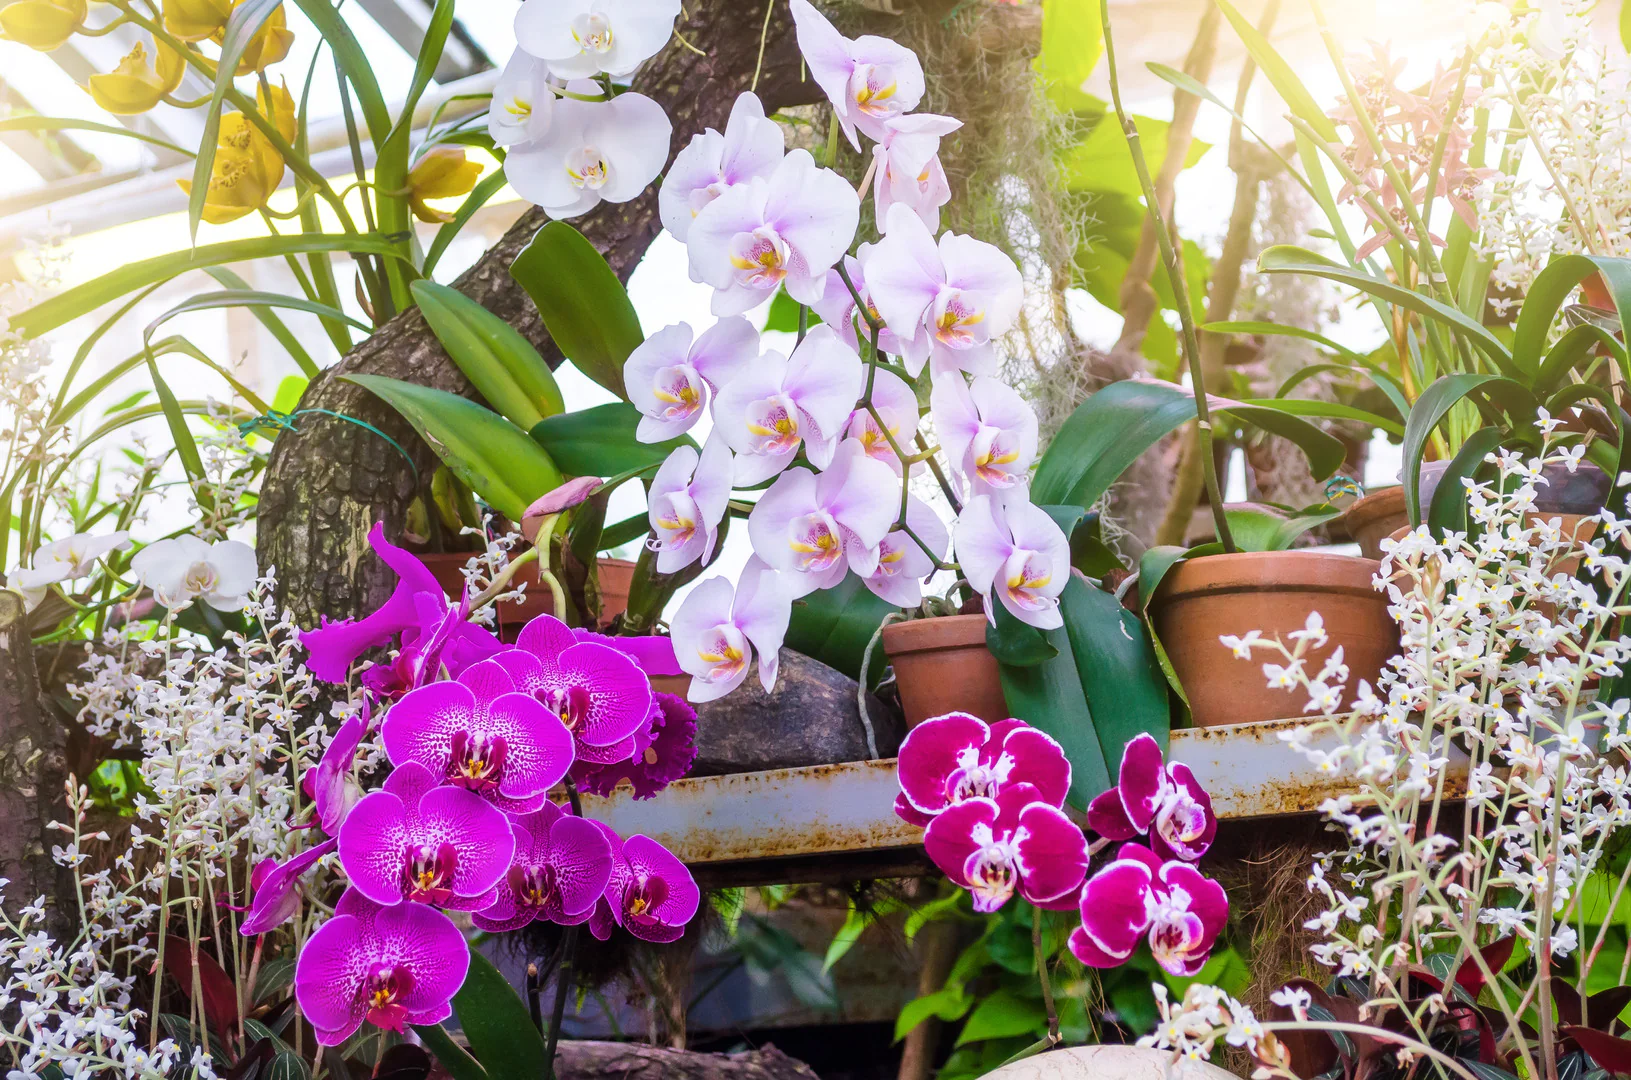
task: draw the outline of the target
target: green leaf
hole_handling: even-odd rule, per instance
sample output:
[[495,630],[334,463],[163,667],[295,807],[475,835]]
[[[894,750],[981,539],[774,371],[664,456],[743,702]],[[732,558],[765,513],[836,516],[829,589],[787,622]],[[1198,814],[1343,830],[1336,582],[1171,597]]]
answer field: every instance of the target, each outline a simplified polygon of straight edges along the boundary
[[1327,503],[1293,511],[1272,504],[1232,504],[1226,508],[1226,514],[1237,549],[1243,552],[1276,552],[1288,550],[1297,539],[1307,532],[1341,516],[1343,511]]
[[[470,1054],[457,1044],[442,1025],[428,1026],[414,1025],[413,1029],[427,1049],[454,1080],[490,1080],[488,1073]],[[529,1017],[525,1020],[530,1029],[531,1022]]]
[[[857,575],[849,572],[839,584],[829,589],[816,591],[794,603],[788,630],[784,642],[787,647],[819,661],[859,681],[863,653],[886,616],[899,611],[893,605],[872,593]],[[874,647],[871,665],[865,676],[868,686],[875,686],[885,667],[885,654],[880,644]]]
[[1446,468],[1434,493],[1427,517],[1428,522],[1434,535],[1441,538],[1449,531],[1466,532],[1469,526],[1467,511],[1467,499],[1462,478],[1475,479],[1482,466],[1485,455],[1499,448],[1504,433],[1497,428],[1487,427],[1478,430],[1468,437]]
[[1293,114],[1304,120],[1325,142],[1332,143],[1339,141],[1336,128],[1288,64],[1257,29],[1226,0],[1214,0],[1241,40],[1247,51]]
[[314,25],[356,93],[370,139],[376,147],[383,146],[391,129],[391,117],[367,55],[332,0],[295,0],[296,4]]
[[956,1045],[960,1046],[978,1041],[1036,1034],[1046,1030],[1047,1019],[1040,1000],[1023,997],[1003,987],[982,1000],[969,1017],[957,1039]]
[[532,1022],[526,1005],[491,962],[472,945],[470,949],[470,966],[464,982],[452,1002],[454,1012],[474,1054],[491,1080],[535,1080],[545,1074],[548,1064],[544,1039]]
[[[1524,391],[1521,385],[1496,375],[1484,373],[1458,373],[1440,377],[1425,389],[1414,404],[1407,420],[1402,449],[1405,468],[1404,484],[1408,514],[1412,525],[1422,521],[1419,492],[1419,480],[1422,457],[1427,443],[1438,423],[1455,404],[1477,391],[1487,391],[1504,385],[1506,390]],[[1533,417],[1536,410],[1530,406],[1526,415]]]
[[924,1021],[932,1017],[948,1022],[955,1021],[962,1018],[973,1004],[973,999],[966,995],[961,986],[947,986],[936,992],[913,999],[903,1006],[897,1018],[894,1037],[897,1043]]
[[443,223],[438,229],[426,254],[420,272],[428,278],[449,246],[469,220],[499,192],[508,181],[502,165],[481,178],[453,215],[452,219]]
[[[1171,711],[1166,681],[1144,623],[1111,595],[1073,576],[1060,598],[1062,617],[1107,772],[1107,786],[1115,781],[1126,744],[1140,734],[1149,733],[1165,748],[1168,739]],[[1073,774],[1072,797],[1080,806],[1099,793],[1076,783]]]
[[1551,326],[1559,309],[1578,284],[1596,274],[1600,274],[1615,304],[1623,325],[1627,315],[1631,313],[1631,259],[1614,257],[1574,254],[1555,258],[1537,275],[1526,293],[1515,325],[1512,352],[1515,362],[1532,378],[1538,374],[1541,357],[1546,348]]
[[1619,16],[1618,24],[1619,38],[1626,49],[1631,50],[1631,5],[1622,5]]
[[1111,786],[1110,771],[1094,726],[1094,715],[1090,707],[1066,627],[1046,631],[1048,641],[1060,653],[1052,659],[1031,666],[997,665],[1009,714],[1038,728],[1058,741],[1072,767],[1070,803],[1083,810],[1091,798]]
[[1049,96],[1059,109],[1069,111],[1090,108],[1100,103],[1083,90],[1083,85],[1091,75],[1103,51],[1103,28],[1098,5],[1082,0],[1044,0],[1040,52],[1034,63],[1035,69],[1045,82]]
[[126,263],[115,270],[68,289],[14,316],[11,327],[27,339],[34,339],[135,290],[174,278],[187,271],[228,263],[311,252],[341,252],[386,255],[399,254],[396,246],[374,234],[340,235],[302,233],[222,242]]
[[162,138],[118,125],[109,125],[87,120],[36,115],[22,115],[0,119],[0,132],[21,131],[36,131],[51,132],[67,130],[81,130],[136,139],[188,157],[195,156],[193,151]]
[[533,299],[549,332],[564,356],[594,381],[626,400],[622,374],[623,362],[643,340],[639,322],[623,284],[593,245],[571,226],[561,221],[552,221],[543,226],[512,263],[509,271]]
[[1363,356],[1341,345],[1332,339],[1317,332],[1300,327],[1260,321],[1219,321],[1199,325],[1196,329],[1208,332],[1292,337],[1312,341],[1356,363],[1364,362]]
[[343,378],[364,387],[399,411],[455,475],[499,512],[519,523],[530,503],[561,484],[565,478],[545,450],[502,417],[465,398],[447,392],[381,376],[348,375]]
[[410,290],[428,324],[453,361],[488,402],[523,431],[529,431],[547,417],[564,412],[562,394],[547,363],[527,339],[513,327],[459,291],[422,278],[412,283]]
[[[1107,118],[1096,125],[1083,141],[1064,151],[1061,160],[1061,172],[1068,189],[1080,193],[1092,193],[1097,200],[1114,194],[1136,200],[1141,198],[1142,192],[1127,139],[1119,124]],[[1133,122],[1139,134],[1141,146],[1152,174],[1159,171],[1167,150],[1167,139],[1171,123],[1144,116],[1133,116]],[[1184,167],[1194,166],[1212,145],[1192,138],[1185,156]]]
[[[797,332],[799,328],[799,310],[801,305],[781,288],[772,297],[763,329],[767,331]],[[822,321],[812,308],[806,312],[806,329],[817,325]]]
[[187,425],[180,405],[159,372],[156,363],[150,358],[147,363],[152,381],[176,451],[200,505],[208,507],[211,501],[205,487],[206,476],[195,438]]
[[280,293],[246,289],[229,289],[220,291],[195,294],[165,311],[148,324],[143,335],[149,337],[163,324],[178,316],[199,311],[238,307],[248,308],[253,313],[264,312],[271,308],[281,308],[303,311],[346,323],[365,332],[372,332],[372,327],[326,304]]
[[189,235],[195,243],[208,192],[219,134],[222,108],[226,94],[230,90],[243,52],[264,23],[281,4],[283,0],[244,0],[231,11],[223,31],[215,83],[206,115],[199,151],[195,158],[188,208]]
[[681,446],[697,447],[695,442],[688,434],[659,443],[641,443],[635,435],[641,417],[639,411],[626,402],[613,402],[594,407],[549,416],[531,428],[531,438],[544,448],[567,475],[607,477],[660,466],[673,450]]
[[1058,656],[1059,650],[1048,638],[1047,633],[1020,620],[999,602],[992,607],[996,622],[986,621],[986,647],[1000,663],[1020,667],[1034,666]]
[[1258,406],[1277,410],[1293,416],[1351,420],[1402,437],[1404,428],[1399,422],[1362,409],[1340,403],[1315,399],[1303,399],[1277,397],[1262,399],[1243,399],[1242,404]]
[[605,551],[613,549],[647,535],[650,530],[648,514],[640,513],[621,520],[603,529],[598,550]]
[[282,1050],[277,1053],[267,1065],[265,1071],[261,1076],[266,1080],[310,1080],[311,1075],[309,1065],[292,1050]]
[[[315,378],[319,371],[319,367],[295,334],[273,309],[274,305],[252,304],[247,309],[272,335],[295,362],[307,380]],[[246,281],[227,267],[209,267],[204,272],[229,290],[251,291]],[[338,310],[329,305],[323,305],[330,310]]]

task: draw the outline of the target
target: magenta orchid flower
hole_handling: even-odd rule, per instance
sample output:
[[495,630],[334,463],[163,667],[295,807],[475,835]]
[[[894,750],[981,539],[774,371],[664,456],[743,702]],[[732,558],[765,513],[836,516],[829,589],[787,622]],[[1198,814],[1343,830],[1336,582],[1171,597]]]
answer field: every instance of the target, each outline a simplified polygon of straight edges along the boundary
[[754,179],[767,179],[784,156],[785,140],[780,124],[766,118],[762,104],[754,93],[744,92],[735,100],[723,135],[711,128],[693,136],[687,146],[679,151],[664,178],[659,194],[659,211],[664,228],[683,243],[696,216],[726,190]]
[[610,647],[630,657],[647,676],[676,676],[684,674],[684,670],[678,663],[672,639],[664,636],[648,635],[610,636],[585,628],[572,628],[573,638],[579,642],[590,642]]
[[940,139],[961,127],[962,123],[954,118],[932,114],[914,114],[892,117],[882,125],[882,135],[874,149],[875,166],[873,187],[875,214],[880,229],[887,226],[890,207],[898,203],[907,206],[921,219],[931,234],[939,229],[939,208],[951,200],[951,189],[938,155]]
[[974,494],[1003,494],[1026,483],[1038,446],[1038,422],[1034,411],[1016,391],[998,379],[982,375],[967,386],[959,375],[936,379],[930,398],[934,429],[956,475],[970,482]]
[[1069,544],[1061,529],[1043,509],[1020,499],[1005,505],[991,496],[980,495],[967,501],[954,529],[954,542],[960,565],[972,589],[981,594],[988,618],[995,624],[994,596],[1019,620],[1042,629],[1052,629],[1064,625],[1057,603],[1071,573]]
[[410,1025],[435,1025],[451,1014],[450,1002],[465,980],[470,957],[463,935],[446,914],[416,903],[383,908],[352,889],[339,900],[335,916],[318,928],[299,953],[293,982],[301,1012],[313,1025],[319,1043],[328,1047],[343,1044],[365,1021],[379,1028],[400,1032]]
[[677,446],[660,467],[647,494],[648,516],[654,534],[647,543],[657,551],[657,572],[671,575],[698,561],[706,563],[712,558],[718,539],[718,527],[726,512],[732,485],[732,453],[720,434],[716,432],[706,441],[700,454],[690,446]]
[[1201,875],[1193,866],[1178,860],[1162,862],[1154,853],[1138,844],[1123,844],[1115,860],[1093,875],[1082,888],[1079,906],[1082,923],[1069,937],[1069,948],[1082,963],[1095,968],[1117,967],[1131,955],[1140,940],[1147,939],[1157,963],[1168,973],[1185,977],[1195,976],[1205,964],[1228,915],[1228,899],[1220,884]]
[[[944,558],[950,540],[948,531],[937,513],[916,496],[908,495],[906,524],[916,535],[916,540],[903,529],[890,531],[880,543],[877,568],[863,580],[869,591],[897,607],[914,608],[923,601],[923,581],[935,572],[935,560]],[[932,555],[919,545],[919,540],[932,551]]]
[[853,187],[835,171],[818,167],[809,152],[799,148],[787,154],[767,178],[756,177],[727,189],[696,216],[687,235],[691,278],[716,288],[711,307],[715,315],[736,315],[758,306],[782,287],[801,304],[821,299],[826,275],[852,243],[859,220],[859,199]]
[[573,735],[532,694],[521,690],[505,666],[494,659],[475,664],[455,680],[432,683],[409,693],[388,711],[380,732],[389,761],[398,768],[415,761],[440,781],[469,789],[509,814],[532,812],[547,799],[547,791],[565,776],[573,760]]
[[736,454],[732,478],[736,486],[750,487],[778,474],[790,464],[802,444],[809,461],[819,470],[828,467],[855,404],[865,386],[861,358],[840,340],[830,327],[823,325],[812,328],[788,359],[769,351],[720,392],[714,406],[715,429]]
[[536,811],[508,823],[514,839],[514,856],[499,882],[493,902],[472,918],[478,928],[488,932],[503,932],[517,929],[537,919],[568,926],[587,921],[605,891],[613,869],[612,848],[604,834],[594,823],[566,812],[553,803],[546,803]]
[[700,892],[688,868],[671,852],[658,842],[642,835],[633,835],[614,848],[612,873],[604,895],[614,922],[639,939],[658,943],[674,941],[683,935],[685,926],[695,915],[700,902]]
[[643,414],[635,434],[640,442],[661,442],[678,437],[691,429],[703,413],[712,395],[732,380],[759,356],[759,333],[745,317],[735,316],[721,319],[694,339],[692,328],[686,323],[671,324],[648,338],[631,353],[624,365],[624,380],[630,401]]
[[785,572],[795,597],[836,585],[850,568],[864,578],[877,570],[880,543],[893,524],[898,506],[898,480],[887,466],[867,456],[860,439],[846,439],[838,449],[828,469],[818,475],[802,467],[786,471],[757,502],[747,521],[754,552],[774,569]]
[[798,44],[813,79],[830,99],[840,124],[854,147],[860,149],[856,128],[875,140],[882,140],[886,121],[915,109],[925,91],[925,80],[920,62],[911,50],[883,36],[864,35],[853,40],[844,36],[806,0],[790,0]]
[[356,659],[367,650],[387,643],[404,630],[422,625],[414,597],[426,593],[445,603],[443,591],[434,577],[421,561],[405,550],[385,540],[383,523],[375,523],[368,535],[369,544],[381,560],[398,575],[399,581],[386,603],[364,619],[333,622],[321,616],[319,628],[300,632],[300,641],[309,653],[305,666],[320,680],[335,683],[345,682]]
[[297,914],[300,909],[299,883],[302,876],[324,856],[336,850],[338,840],[330,839],[303,851],[267,871],[258,866],[254,875],[262,880],[255,887],[249,915],[240,926],[240,934],[253,936],[272,930]]
[[1060,745],[1048,735],[1018,719],[1006,719],[990,725],[970,714],[957,712],[927,719],[908,732],[899,749],[897,772],[901,790],[895,805],[897,814],[913,824],[924,825],[945,810],[972,797],[994,798],[1011,785],[1027,784],[1043,802],[1062,808],[1070,786],[1071,768]]
[[1150,847],[1164,860],[1196,861],[1208,850],[1217,833],[1217,821],[1210,798],[1185,763],[1164,764],[1160,744],[1145,732],[1127,743],[1119,770],[1117,785],[1096,797],[1088,807],[1088,825],[1101,836],[1112,841],[1129,840],[1148,833]]
[[494,658],[511,675],[518,690],[534,697],[565,730],[573,742],[574,760],[605,764],[628,759],[635,751],[635,736],[646,724],[653,700],[649,680],[634,659],[620,650],[592,641],[580,641],[569,627],[553,616],[539,615],[524,627],[513,649]]
[[1085,877],[1089,859],[1087,841],[1080,828],[1029,784],[1016,783],[1003,787],[994,797],[973,796],[949,806],[931,820],[924,835],[925,852],[955,884],[970,891],[975,912],[998,911],[1016,891],[1028,902],[1044,906],[1073,896]]
[[[862,408],[854,411],[845,430],[845,438],[858,440],[868,457],[886,465],[899,477],[904,465],[890,442],[910,454],[919,423],[919,409],[917,396],[913,388],[897,375],[880,367],[873,373],[872,405],[883,422],[881,426],[869,410]],[[921,471],[924,466],[920,463],[913,466],[914,471]]]
[[340,824],[362,796],[360,787],[351,772],[356,753],[370,726],[370,711],[365,699],[362,712],[350,716],[335,733],[317,764],[309,769],[302,780],[302,789],[313,802],[316,817],[324,832],[331,837],[337,836]]
[[677,658],[692,678],[687,695],[689,702],[700,703],[723,697],[742,683],[757,659],[760,682],[767,693],[775,684],[780,648],[789,624],[793,597],[779,576],[756,557],[750,558],[734,589],[727,578],[715,577],[701,582],[685,597],[671,622]]
[[635,799],[649,799],[688,773],[695,760],[696,711],[677,695],[656,691],[648,728],[641,738],[637,739],[635,753],[626,761],[603,765],[581,762],[574,766],[572,775],[581,789],[605,797],[610,797],[622,781],[629,781]]
[[[859,340],[864,339],[870,342],[871,329],[867,319],[863,318],[852,294],[835,268],[828,272],[822,298],[810,305],[825,324],[833,328],[841,340],[853,350],[859,351]],[[887,355],[900,356],[905,350],[904,344],[888,328],[870,298],[865,277],[865,265],[876,245],[864,243],[857,247],[857,256],[845,255],[843,263],[856,292],[866,304],[868,316],[880,324],[879,349]]]
[[908,205],[896,203],[887,214],[887,235],[876,246],[866,264],[871,300],[905,344],[904,359],[914,378],[932,356],[932,372],[962,370],[974,375],[995,373],[996,355],[992,342],[1014,325],[1023,293],[1019,269],[1000,249],[962,234],[945,233],[937,244],[927,226]]
[[339,834],[339,856],[353,887],[373,902],[387,906],[407,901],[433,904],[446,909],[481,911],[495,901],[495,888],[511,861],[514,845],[506,815],[471,791],[452,785],[438,786],[438,779],[418,763],[408,762],[391,772],[381,789],[363,797],[346,820]]

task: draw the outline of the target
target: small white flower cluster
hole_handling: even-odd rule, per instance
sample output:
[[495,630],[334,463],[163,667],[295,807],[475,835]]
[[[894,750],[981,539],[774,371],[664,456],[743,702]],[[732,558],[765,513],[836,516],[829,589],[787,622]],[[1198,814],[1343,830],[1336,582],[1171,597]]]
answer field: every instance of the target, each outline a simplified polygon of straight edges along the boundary
[[[1166,985],[1157,982],[1152,988],[1160,1018],[1154,1032],[1137,1040],[1140,1046],[1173,1051],[1176,1060],[1207,1062],[1220,1038],[1230,1046],[1246,1049],[1257,1066],[1251,1075],[1254,1080],[1294,1076],[1289,1070],[1289,1060],[1273,1034],[1265,1029],[1250,1008],[1213,985],[1192,983],[1177,1004],[1170,1001]],[[1307,993],[1294,988],[1286,988],[1272,995],[1273,1002],[1292,1007],[1299,1020],[1306,1018]]]
[[[1374,980],[1379,998],[1403,999],[1390,974],[1434,950],[1469,957],[1482,943],[1513,935],[1556,958],[1587,948],[1588,966],[1603,946],[1610,913],[1583,911],[1581,883],[1602,865],[1610,838],[1631,820],[1631,781],[1617,754],[1631,744],[1626,722],[1631,700],[1597,700],[1597,687],[1621,673],[1631,645],[1615,628],[1627,613],[1627,566],[1606,549],[1631,535],[1631,525],[1609,508],[1567,530],[1559,517],[1536,511],[1538,488],[1581,467],[1582,447],[1567,448],[1556,438],[1557,421],[1541,414],[1542,450],[1533,460],[1505,451],[1486,459],[1499,474],[1495,483],[1466,482],[1472,531],[1435,540],[1425,526],[1385,546],[1377,587],[1385,590],[1403,643],[1374,688],[1362,682],[1344,707],[1345,668],[1338,648],[1310,671],[1329,639],[1316,617],[1284,643],[1253,633],[1223,640],[1241,658],[1266,650],[1278,658],[1262,666],[1269,685],[1306,693],[1319,720],[1281,735],[1321,770],[1353,781],[1349,792],[1328,800],[1321,810],[1346,833],[1346,849],[1320,857],[1307,882],[1325,908],[1305,925],[1323,936],[1312,955],[1339,973]],[[1465,808],[1449,805],[1465,775]],[[1611,903],[1618,904],[1628,882],[1623,877]]]

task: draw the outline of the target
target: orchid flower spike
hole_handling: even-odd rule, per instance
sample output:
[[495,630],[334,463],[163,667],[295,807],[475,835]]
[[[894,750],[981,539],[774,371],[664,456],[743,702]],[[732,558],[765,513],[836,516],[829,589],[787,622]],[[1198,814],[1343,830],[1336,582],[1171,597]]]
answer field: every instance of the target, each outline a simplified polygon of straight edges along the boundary
[[624,366],[624,380],[630,401],[642,414],[635,436],[645,443],[668,441],[692,429],[713,396],[759,357],[759,333],[745,317],[731,316],[720,320],[693,341],[691,327],[683,322],[671,325],[650,336],[630,354]]
[[797,149],[787,154],[768,177],[754,177],[723,192],[698,214],[687,233],[691,278],[716,288],[711,308],[716,315],[738,314],[759,306],[783,286],[792,298],[806,305],[822,298],[826,271],[835,265],[851,244],[859,221],[859,199],[847,180],[830,169],[818,168],[807,150]]
[[908,205],[894,204],[886,217],[888,231],[870,255],[866,266],[871,299],[887,323],[906,343],[904,358],[913,377],[931,357],[934,373],[958,369],[975,375],[994,374],[997,360],[992,341],[1008,331],[1017,317],[1022,297],[1022,278],[1013,261],[997,247],[961,234],[945,233],[937,244],[927,226]]
[[856,128],[875,140],[882,140],[886,121],[915,109],[925,91],[925,80],[920,62],[911,50],[887,38],[865,35],[852,40],[844,36],[806,0],[790,0],[798,44],[813,79],[830,99],[840,124],[854,147],[860,149]]
[[653,534],[648,543],[657,553],[657,572],[671,575],[699,561],[705,564],[712,558],[718,539],[718,528],[726,512],[730,496],[733,465],[731,451],[717,431],[706,441],[700,454],[690,446],[678,446],[659,468],[648,493],[648,515]]
[[258,575],[254,548],[240,541],[222,540],[211,543],[194,536],[187,535],[158,541],[136,553],[131,562],[131,570],[160,604],[169,609],[183,608],[197,598],[218,611],[235,612],[242,609]]
[[365,1021],[382,1029],[403,1032],[410,1025],[435,1025],[451,1014],[450,1000],[463,984],[469,966],[469,952],[462,933],[446,915],[420,903],[381,907],[353,889],[339,899],[335,916],[319,927],[299,952],[293,984],[301,1012],[313,1024],[319,1044],[334,1047],[345,1042]]
[[488,130],[496,146],[508,147],[540,139],[546,135],[551,123],[556,96],[551,85],[548,64],[518,47],[507,62],[494,88],[488,115]]
[[[883,422],[881,427],[869,410],[860,407],[854,411],[845,432],[846,438],[858,439],[867,456],[886,465],[899,477],[905,468],[890,441],[908,453],[918,431],[919,417],[918,399],[914,389],[896,374],[880,366],[873,372],[871,403]],[[923,464],[913,465],[914,472],[923,470]]]
[[827,470],[818,475],[803,467],[785,471],[757,502],[747,522],[754,553],[773,569],[786,573],[794,598],[838,584],[849,569],[866,578],[877,569],[881,541],[893,525],[898,507],[898,482],[887,466],[867,456],[860,439],[847,439],[840,445]]
[[1228,902],[1223,888],[1187,863],[1175,860],[1164,862],[1147,849],[1129,842],[1121,847],[1115,860],[1088,879],[1081,891],[1079,907],[1082,925],[1073,930],[1068,941],[1072,953],[1085,965],[1097,968],[1114,968],[1129,958],[1140,940],[1147,938],[1156,962],[1169,974],[1192,977],[1205,965],[1215,941],[1227,922]]
[[898,815],[912,824],[924,825],[949,807],[974,797],[994,798],[1009,786],[1025,783],[1035,789],[1038,799],[1062,808],[1072,779],[1070,765],[1058,743],[1046,734],[1012,717],[990,725],[970,714],[958,712],[927,719],[909,731],[900,748],[896,770],[902,791],[894,804]]
[[594,823],[566,812],[554,803],[546,803],[535,812],[511,820],[508,825],[514,841],[514,858],[499,881],[493,903],[472,918],[478,928],[491,933],[511,931],[539,919],[562,925],[574,925],[588,920],[609,883],[613,868],[613,851],[605,835]]
[[1083,882],[1088,864],[1087,842],[1081,830],[1057,807],[1042,799],[1038,790],[1026,783],[1004,787],[995,797],[977,796],[962,800],[936,815],[924,831],[925,852],[954,883],[970,891],[975,912],[986,913],[1000,909],[1016,891],[1028,902],[1042,906],[1073,896]]
[[[916,540],[903,529],[896,529],[888,533],[880,543],[877,568],[863,580],[868,589],[894,606],[913,609],[923,601],[923,581],[935,572],[937,560],[944,558],[950,539],[946,526],[935,511],[915,496],[908,495],[906,524],[916,535]],[[926,552],[920,542],[931,550]]]
[[586,79],[601,73],[618,76],[630,75],[640,63],[657,53],[668,42],[681,9],[680,0],[527,0],[517,11],[514,29],[520,48],[547,62],[551,72],[564,79]]
[[951,374],[936,380],[930,397],[935,432],[955,473],[972,484],[973,493],[1001,496],[1026,483],[1038,447],[1038,423],[1034,410],[1016,391],[998,379],[980,375],[968,386],[959,375]]
[[787,360],[769,351],[720,391],[714,407],[715,429],[735,453],[734,485],[748,488],[776,475],[788,466],[802,445],[811,463],[818,469],[829,467],[847,421],[864,387],[864,373],[859,355],[842,343],[831,328],[824,325],[812,328]]
[[1088,806],[1088,825],[1107,840],[1122,841],[1148,834],[1150,847],[1164,860],[1179,859],[1193,863],[1206,853],[1217,833],[1217,822],[1208,793],[1203,789],[1188,766],[1180,762],[1164,765],[1160,744],[1147,732],[1128,741],[1120,767],[1116,786],[1100,794]]
[[[672,126],[661,105],[646,96],[630,92],[602,102],[565,98],[554,104],[551,125],[542,137],[511,147],[505,161],[506,176],[516,192],[554,219],[569,219],[583,214],[602,202],[622,203],[635,199],[660,172],[666,160]],[[555,5],[557,0],[529,0],[523,9]]]
[[1057,598],[1070,580],[1069,543],[1061,529],[1045,511],[1029,502],[1017,500],[1007,506],[988,495],[977,495],[966,503],[954,530],[954,544],[962,570],[971,587],[982,596],[987,617],[995,624],[994,596],[1019,620],[1044,630],[1063,626]]
[[664,228],[682,243],[686,241],[694,218],[725,191],[755,179],[768,179],[785,155],[785,139],[780,125],[765,116],[763,105],[755,94],[746,91],[736,98],[723,135],[711,128],[692,136],[690,143],[678,153],[665,175],[659,193],[659,211]]
[[693,703],[710,701],[728,694],[743,682],[757,657],[760,682],[767,694],[775,684],[780,649],[790,620],[792,595],[779,576],[755,556],[748,561],[734,590],[727,578],[715,577],[701,582],[684,599],[670,624],[679,662],[693,677],[686,697]]
[[939,209],[951,200],[951,189],[938,155],[940,139],[961,127],[961,120],[932,114],[914,114],[893,117],[884,123],[882,136],[873,150],[876,163],[873,182],[874,212],[880,232],[887,228],[890,208],[897,203],[907,206],[921,219],[931,234],[939,230]]

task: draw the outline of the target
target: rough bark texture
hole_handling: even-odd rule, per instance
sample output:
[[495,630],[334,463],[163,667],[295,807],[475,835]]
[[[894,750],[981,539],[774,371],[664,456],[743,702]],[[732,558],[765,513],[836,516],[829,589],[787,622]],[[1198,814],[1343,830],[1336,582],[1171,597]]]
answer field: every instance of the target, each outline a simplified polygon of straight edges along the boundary
[[68,940],[61,932],[73,923],[71,877],[50,858],[51,844],[65,844],[66,836],[46,829],[51,820],[67,820],[65,797],[65,727],[55,719],[41,696],[34,651],[20,595],[0,589],[0,878],[8,878],[4,907],[14,915],[20,907],[44,895],[49,906],[46,928],[60,941]]
[[[384,520],[388,535],[397,536],[416,487],[412,473],[389,443],[349,422],[314,415],[300,418],[300,434],[279,438],[263,485],[259,517],[259,557],[262,567],[276,567],[283,601],[303,624],[315,624],[319,613],[335,618],[355,617],[384,601],[395,577],[368,553],[365,536],[374,521]],[[820,89],[801,78],[802,70],[786,5],[777,5],[760,46],[766,10],[764,0],[695,0],[676,26],[680,36],[707,53],[699,56],[675,39],[639,72],[633,87],[660,102],[673,123],[672,154],[706,127],[723,129],[734,99],[761,73],[757,89],[768,111],[818,100]],[[429,478],[436,461],[406,422],[366,391],[341,379],[348,374],[386,375],[469,396],[476,394],[447,357],[417,311],[407,311],[378,329],[308,387],[300,408],[321,408],[363,420],[389,434],[414,455],[420,476]],[[510,262],[546,219],[537,209],[529,211],[454,285],[515,327],[536,346],[552,366],[561,361],[529,298],[507,273]],[[637,200],[621,205],[604,204],[575,222],[625,281],[659,230],[655,184]]]
[[591,1041],[563,1041],[559,1047],[556,1072],[560,1080],[819,1080],[818,1075],[808,1066],[785,1055],[769,1044],[752,1051],[729,1054],[705,1054],[639,1044]]

